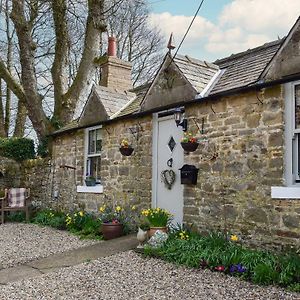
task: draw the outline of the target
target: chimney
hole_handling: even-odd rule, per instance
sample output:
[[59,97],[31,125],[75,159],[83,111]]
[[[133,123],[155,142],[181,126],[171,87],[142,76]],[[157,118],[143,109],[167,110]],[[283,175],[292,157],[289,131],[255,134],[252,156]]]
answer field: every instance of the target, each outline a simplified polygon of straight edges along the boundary
[[116,37],[108,37],[108,49],[107,53],[108,53],[107,59],[101,66],[101,73],[100,86],[106,86],[104,87],[114,88],[122,91],[126,91],[132,88],[132,82],[131,78],[132,64],[129,62],[121,60],[117,56]]

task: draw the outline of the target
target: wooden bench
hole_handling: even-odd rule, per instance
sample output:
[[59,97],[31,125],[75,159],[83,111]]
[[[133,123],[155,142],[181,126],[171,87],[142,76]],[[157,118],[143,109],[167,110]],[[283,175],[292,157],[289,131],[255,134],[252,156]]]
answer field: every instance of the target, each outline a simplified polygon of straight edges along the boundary
[[2,225],[4,222],[4,218],[5,212],[25,211],[26,219],[26,221],[29,221],[29,215],[30,193],[30,189],[28,188],[12,188],[10,189],[5,189],[4,197],[0,198],[1,223]]

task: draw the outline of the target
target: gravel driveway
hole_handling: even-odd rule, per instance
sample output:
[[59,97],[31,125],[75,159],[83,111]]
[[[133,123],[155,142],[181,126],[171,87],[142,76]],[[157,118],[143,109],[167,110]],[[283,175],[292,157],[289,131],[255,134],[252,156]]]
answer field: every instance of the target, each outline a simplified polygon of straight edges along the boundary
[[187,300],[191,299],[202,300],[219,299],[224,300],[228,299],[249,300],[255,299],[259,300],[270,299],[300,299],[300,294],[286,292],[274,287],[259,287],[219,273],[213,273],[208,270],[196,270],[179,267],[154,259],[144,259],[132,251],[130,251],[100,259],[87,263],[63,269],[57,272],[26,280],[13,283],[0,287],[1,299],[72,299],[131,300],[151,300],[158,299]]
[[[71,267],[61,269],[58,271],[0,286],[0,300],[11,299],[15,300],[22,299],[64,299],[139,300],[169,299],[176,300],[203,299],[207,300],[214,299],[262,300],[267,299],[300,299],[300,294],[290,293],[275,287],[263,287],[255,286],[232,277],[206,270],[197,270],[180,267],[158,260],[149,258],[145,259],[133,251],[129,251]],[[30,224],[5,224],[0,226],[0,263],[5,267],[16,265],[38,258],[96,243],[92,241],[83,241],[66,232]]]
[[99,241],[81,240],[76,236],[72,235],[66,231],[62,231],[47,227],[42,227],[34,224],[16,223],[6,223],[1,225],[0,226],[0,269],[13,266],[57,253],[61,253],[70,250],[93,244]]

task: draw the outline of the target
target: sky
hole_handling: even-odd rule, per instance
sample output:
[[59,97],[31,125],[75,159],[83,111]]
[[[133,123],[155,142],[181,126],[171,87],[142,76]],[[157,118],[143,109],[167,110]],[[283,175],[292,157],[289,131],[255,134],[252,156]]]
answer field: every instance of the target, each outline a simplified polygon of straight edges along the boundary
[[[178,53],[188,55],[203,60],[212,61],[221,58],[259,46],[267,42],[286,36],[300,14],[300,0],[204,0],[202,7],[184,43]],[[148,0],[150,8],[150,24],[158,27],[168,41],[171,32],[173,32],[175,43],[178,46],[192,19],[201,1],[202,0]]]

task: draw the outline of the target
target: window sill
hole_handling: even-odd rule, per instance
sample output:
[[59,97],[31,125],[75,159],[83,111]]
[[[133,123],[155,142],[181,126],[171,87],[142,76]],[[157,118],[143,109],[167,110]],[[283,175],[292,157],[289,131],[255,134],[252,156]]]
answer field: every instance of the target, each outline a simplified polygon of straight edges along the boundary
[[283,187],[277,186],[279,187],[271,187],[271,198],[276,199],[300,199],[300,186],[298,187]]
[[96,185],[94,186],[77,186],[77,192],[80,193],[92,193],[99,194],[103,193],[103,186],[101,185]]

